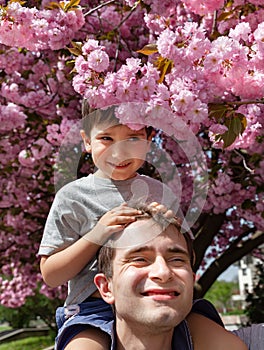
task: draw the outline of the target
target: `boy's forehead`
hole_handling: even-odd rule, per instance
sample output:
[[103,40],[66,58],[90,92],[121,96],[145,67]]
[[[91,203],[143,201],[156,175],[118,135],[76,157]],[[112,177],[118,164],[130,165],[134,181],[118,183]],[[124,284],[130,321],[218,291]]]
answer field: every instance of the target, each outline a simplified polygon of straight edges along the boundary
[[109,132],[114,131],[120,129],[122,129],[128,132],[129,133],[138,134],[145,133],[145,129],[144,125],[141,129],[135,130],[126,125],[118,123],[119,122],[104,122],[97,125],[95,124],[92,129],[97,130],[103,132]]
[[93,128],[105,130],[113,127],[117,127],[117,126],[121,125],[118,120],[102,120],[98,122],[96,122],[93,124],[91,129],[95,129]]

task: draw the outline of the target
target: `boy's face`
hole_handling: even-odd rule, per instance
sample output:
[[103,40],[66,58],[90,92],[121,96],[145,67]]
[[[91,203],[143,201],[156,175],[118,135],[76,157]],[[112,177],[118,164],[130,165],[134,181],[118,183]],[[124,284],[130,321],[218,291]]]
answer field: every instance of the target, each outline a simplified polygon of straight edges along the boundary
[[98,169],[95,174],[99,177],[106,178],[110,178],[114,180],[125,180],[134,177],[138,169],[141,167],[145,160],[149,148],[151,136],[148,139],[145,127],[139,130],[132,130],[127,125],[119,125],[121,124],[108,127],[102,125],[98,125],[93,127],[90,134],[90,138],[86,136],[84,130],[81,131],[81,135],[84,141],[85,147],[87,152],[91,153],[95,165]]

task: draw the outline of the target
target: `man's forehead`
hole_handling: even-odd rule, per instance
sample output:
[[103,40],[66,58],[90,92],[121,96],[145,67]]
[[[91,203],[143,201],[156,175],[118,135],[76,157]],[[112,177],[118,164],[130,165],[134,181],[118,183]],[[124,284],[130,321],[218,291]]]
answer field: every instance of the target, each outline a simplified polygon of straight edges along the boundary
[[[178,253],[182,253],[188,255],[188,251],[186,246],[185,246],[184,242],[171,240],[171,237],[166,240],[166,235],[165,238],[162,234],[155,239],[151,241],[146,243],[145,245],[141,245],[124,249],[123,250],[123,255],[129,255],[134,253],[147,252],[154,252],[173,253],[177,252]],[[123,249],[119,249],[120,251]]]
[[125,228],[112,243],[113,243],[113,247],[122,249],[139,248],[142,246],[154,244],[154,239],[162,235],[162,240],[166,237],[170,237],[174,241],[178,241],[180,233],[178,229],[173,225],[168,223],[168,225],[162,228],[160,225],[151,218],[146,219],[140,219],[132,223]]

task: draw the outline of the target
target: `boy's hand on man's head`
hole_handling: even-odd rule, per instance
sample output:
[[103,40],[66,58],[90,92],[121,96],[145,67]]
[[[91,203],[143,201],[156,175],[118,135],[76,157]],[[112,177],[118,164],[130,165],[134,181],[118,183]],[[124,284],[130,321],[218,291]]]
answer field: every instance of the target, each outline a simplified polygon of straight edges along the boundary
[[126,225],[134,221],[136,221],[136,217],[141,214],[141,210],[136,209],[128,206],[127,203],[123,203],[119,206],[114,208],[102,216],[98,223],[108,227],[114,227],[114,229],[119,228],[119,231],[123,229]]
[[158,213],[162,213],[164,216],[165,217],[169,219],[175,217],[175,213],[170,209],[169,209],[164,205],[157,202],[153,202],[149,204],[149,207],[154,211]]
[[129,207],[126,203],[123,203],[119,206],[114,208],[103,215],[99,220],[93,229],[82,238],[89,240],[96,243],[100,245],[104,244],[107,239],[109,239],[112,234],[123,230],[125,226],[137,220],[137,217],[142,214],[141,210]]

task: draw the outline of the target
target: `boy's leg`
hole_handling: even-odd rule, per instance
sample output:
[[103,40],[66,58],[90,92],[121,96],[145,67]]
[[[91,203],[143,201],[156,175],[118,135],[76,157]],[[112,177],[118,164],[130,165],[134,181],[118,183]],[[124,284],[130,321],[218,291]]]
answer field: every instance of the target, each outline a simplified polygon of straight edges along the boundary
[[106,350],[111,348],[111,340],[109,335],[99,329],[92,327],[89,328],[79,333],[66,345],[65,350],[85,350],[89,349],[90,350]]

